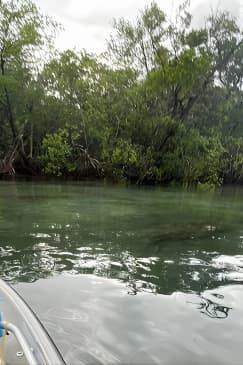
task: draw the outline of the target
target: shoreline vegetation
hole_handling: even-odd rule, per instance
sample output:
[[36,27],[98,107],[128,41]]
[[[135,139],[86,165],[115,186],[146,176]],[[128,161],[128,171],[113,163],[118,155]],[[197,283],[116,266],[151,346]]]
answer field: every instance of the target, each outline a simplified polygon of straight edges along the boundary
[[68,50],[61,52],[54,48],[55,35],[61,26],[42,14],[35,4],[28,0],[5,0],[0,3],[0,175],[26,174],[32,176],[66,177],[75,179],[98,178],[143,184],[180,185],[187,187],[198,187],[206,190],[225,184],[241,184],[243,180],[243,34],[236,20],[227,12],[210,13],[203,27],[193,28],[188,0],[179,7],[173,24],[154,1],[139,13],[133,22],[121,18],[114,22],[115,33],[107,42],[107,50],[101,55],[88,54],[85,50],[80,51]]

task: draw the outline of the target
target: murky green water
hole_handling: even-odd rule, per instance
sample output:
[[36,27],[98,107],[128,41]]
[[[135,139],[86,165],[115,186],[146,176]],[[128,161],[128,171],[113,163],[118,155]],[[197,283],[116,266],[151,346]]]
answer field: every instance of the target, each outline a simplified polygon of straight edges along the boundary
[[0,182],[0,276],[16,285],[17,289],[33,307],[54,338],[68,364],[103,364],[124,363],[131,364],[242,364],[243,300],[243,190],[227,190],[209,194],[190,192],[179,192],[160,189],[148,189],[109,187],[88,184],[55,184]]

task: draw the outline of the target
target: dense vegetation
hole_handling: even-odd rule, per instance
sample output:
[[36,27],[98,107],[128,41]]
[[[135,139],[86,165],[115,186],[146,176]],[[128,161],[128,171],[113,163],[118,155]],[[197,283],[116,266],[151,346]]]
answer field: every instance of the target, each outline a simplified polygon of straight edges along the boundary
[[236,22],[227,12],[210,14],[203,28],[193,30],[187,2],[180,7],[174,23],[169,22],[163,11],[154,3],[140,12],[134,23],[121,19],[114,23],[116,33],[108,42],[107,52],[102,57],[69,50],[61,53],[53,50],[53,42],[58,25],[42,15],[30,0],[0,0],[0,173],[10,173],[16,171],[32,174],[81,177],[107,177],[119,180],[128,179],[138,183],[152,183],[215,186],[225,183],[239,183],[243,181],[243,94],[242,90],[243,74],[243,35]]

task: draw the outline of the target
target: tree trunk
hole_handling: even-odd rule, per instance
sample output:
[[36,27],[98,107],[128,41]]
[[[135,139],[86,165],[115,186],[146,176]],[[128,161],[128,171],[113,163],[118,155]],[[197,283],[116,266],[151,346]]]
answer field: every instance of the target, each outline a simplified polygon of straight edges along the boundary
[[[4,86],[4,90],[6,102],[6,107],[7,115],[10,127],[12,132],[13,142],[15,142],[17,135],[17,133],[14,118],[11,105],[8,91],[6,86]],[[0,60],[0,64],[2,76],[6,75],[5,74],[5,70],[4,65],[5,65],[5,61],[1,53]]]

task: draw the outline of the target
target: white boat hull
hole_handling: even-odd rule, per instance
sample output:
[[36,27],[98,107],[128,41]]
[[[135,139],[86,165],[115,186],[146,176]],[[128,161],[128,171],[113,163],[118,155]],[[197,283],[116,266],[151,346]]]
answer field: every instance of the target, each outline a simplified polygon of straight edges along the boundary
[[46,331],[32,311],[20,296],[10,286],[0,279],[0,310],[2,313],[4,324],[7,329],[8,334],[0,338],[0,358],[2,362],[0,365],[65,365],[65,364],[59,352]]

